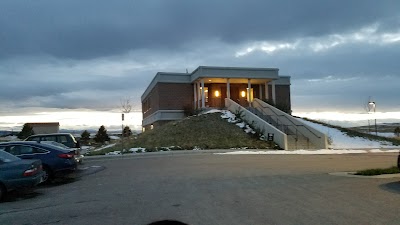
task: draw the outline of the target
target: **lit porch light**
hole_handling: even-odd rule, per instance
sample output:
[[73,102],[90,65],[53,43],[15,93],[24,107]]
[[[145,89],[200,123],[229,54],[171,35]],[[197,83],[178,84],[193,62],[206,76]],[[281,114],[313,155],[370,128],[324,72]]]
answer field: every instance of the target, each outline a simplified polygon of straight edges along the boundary
[[242,98],[246,97],[246,92],[245,91],[241,91],[241,97],[244,97]]
[[217,89],[214,94],[215,94],[215,97],[219,97],[220,95],[219,91]]

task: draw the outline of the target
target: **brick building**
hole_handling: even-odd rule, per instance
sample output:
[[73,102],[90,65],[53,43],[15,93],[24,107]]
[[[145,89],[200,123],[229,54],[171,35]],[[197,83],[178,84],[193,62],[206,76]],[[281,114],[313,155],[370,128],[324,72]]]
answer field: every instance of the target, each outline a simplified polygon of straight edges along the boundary
[[35,134],[41,134],[58,133],[59,131],[59,122],[43,122],[39,123],[28,123],[26,124],[32,127]]
[[227,98],[231,99],[243,106],[247,106],[256,98],[269,102],[290,113],[291,109],[290,90],[290,76],[279,76],[277,68],[254,68],[232,67],[218,67],[200,66],[191,73],[176,73],[158,72],[149,85],[141,97],[143,118],[142,125],[144,130],[152,129],[167,122],[184,118],[184,109],[224,108],[224,99]]

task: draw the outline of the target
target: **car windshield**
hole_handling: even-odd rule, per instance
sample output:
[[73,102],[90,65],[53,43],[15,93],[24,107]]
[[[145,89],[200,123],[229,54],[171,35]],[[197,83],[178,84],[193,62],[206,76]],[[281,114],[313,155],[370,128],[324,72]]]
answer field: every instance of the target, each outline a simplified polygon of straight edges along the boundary
[[11,162],[21,160],[21,159],[17,157],[2,150],[0,150],[0,161],[7,162]]

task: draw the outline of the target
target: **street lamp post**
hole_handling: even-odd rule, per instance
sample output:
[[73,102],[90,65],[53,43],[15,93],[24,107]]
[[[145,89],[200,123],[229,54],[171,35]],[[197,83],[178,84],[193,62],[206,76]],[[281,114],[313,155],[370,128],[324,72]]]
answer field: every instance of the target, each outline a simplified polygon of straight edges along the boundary
[[375,128],[375,132],[377,136],[377,128],[376,117],[376,113],[375,115],[376,111],[376,103],[374,101],[370,101],[368,104],[372,109],[373,107],[374,113]]

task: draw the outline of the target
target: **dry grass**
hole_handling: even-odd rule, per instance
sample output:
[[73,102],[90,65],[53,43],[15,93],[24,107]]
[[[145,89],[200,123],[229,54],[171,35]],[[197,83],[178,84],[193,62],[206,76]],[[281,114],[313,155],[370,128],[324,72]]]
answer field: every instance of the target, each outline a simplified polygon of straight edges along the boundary
[[220,113],[213,113],[211,114],[207,114],[189,117],[179,121],[174,121],[139,135],[137,139],[131,142],[131,147],[144,147],[149,149],[153,149],[161,147],[179,146],[183,149],[192,149],[196,146],[202,149],[219,149],[240,148],[244,147],[253,148],[269,148],[269,143],[247,134],[240,128],[234,124],[229,123],[224,119],[222,119]]

